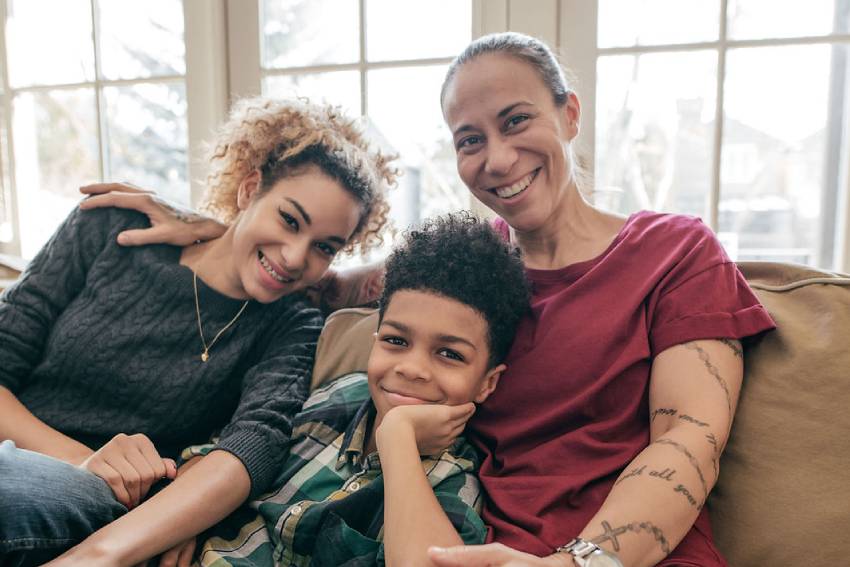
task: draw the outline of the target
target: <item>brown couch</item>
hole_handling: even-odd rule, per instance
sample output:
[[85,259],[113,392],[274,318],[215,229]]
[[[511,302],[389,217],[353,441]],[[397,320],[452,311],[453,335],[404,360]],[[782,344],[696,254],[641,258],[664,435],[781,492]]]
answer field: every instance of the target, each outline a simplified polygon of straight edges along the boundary
[[[794,265],[752,262],[738,265],[779,326],[777,330],[746,346],[744,385],[732,434],[721,462],[721,477],[709,500],[717,543],[733,567],[816,566],[850,566],[850,412],[847,407],[850,402],[850,277]],[[336,312],[327,320],[318,348],[312,387],[353,370],[364,370],[378,318],[372,309],[347,309]]]
[[[721,461],[721,476],[709,500],[717,542],[733,567],[815,566],[850,566],[850,362],[850,277],[794,265],[752,262],[738,265],[777,323],[779,328],[745,349],[745,379],[732,435]],[[371,309],[345,309],[330,315],[319,342],[311,387],[354,370],[365,370],[378,315]],[[15,269],[0,267],[0,280],[17,277]]]

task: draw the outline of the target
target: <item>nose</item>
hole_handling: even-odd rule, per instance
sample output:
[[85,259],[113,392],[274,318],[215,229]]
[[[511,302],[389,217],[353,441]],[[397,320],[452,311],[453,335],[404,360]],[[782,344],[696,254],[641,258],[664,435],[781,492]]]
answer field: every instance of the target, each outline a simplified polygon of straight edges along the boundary
[[[431,381],[431,375],[430,366],[427,360],[427,353],[416,352],[408,351],[402,359],[397,362],[395,369],[396,373],[406,379],[412,381]],[[414,351],[419,349],[410,349]]]
[[310,243],[308,239],[298,238],[284,243],[281,247],[281,254],[284,265],[283,267],[294,276],[299,275],[305,271],[307,266],[309,253]]
[[510,142],[500,137],[492,137],[488,142],[486,149],[485,171],[489,174],[496,176],[505,175],[510,171],[517,159],[518,155],[516,150]]

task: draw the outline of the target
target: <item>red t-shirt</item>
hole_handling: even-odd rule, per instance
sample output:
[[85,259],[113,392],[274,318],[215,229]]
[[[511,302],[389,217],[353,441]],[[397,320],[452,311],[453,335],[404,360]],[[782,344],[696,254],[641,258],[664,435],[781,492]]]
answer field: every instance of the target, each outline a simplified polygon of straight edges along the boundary
[[[478,475],[487,494],[483,517],[491,528],[490,539],[536,555],[547,555],[579,534],[603,503],[619,473],[649,444],[648,388],[652,358],[671,346],[698,339],[744,338],[775,327],[773,322],[707,226],[694,217],[646,212],[633,213],[610,246],[597,258],[555,270],[526,270],[533,286],[532,313],[521,322],[498,387],[470,422],[472,437],[486,455]],[[726,566],[713,544],[707,511],[704,507],[694,527],[662,565]],[[495,227],[507,235],[507,225],[499,218]]]

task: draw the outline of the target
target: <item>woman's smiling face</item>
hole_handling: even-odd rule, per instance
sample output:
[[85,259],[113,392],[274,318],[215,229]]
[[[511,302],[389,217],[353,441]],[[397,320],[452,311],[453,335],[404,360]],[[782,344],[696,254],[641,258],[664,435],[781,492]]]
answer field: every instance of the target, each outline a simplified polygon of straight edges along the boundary
[[344,186],[323,172],[316,166],[310,165],[287,177],[280,179],[271,187],[262,192],[258,173],[249,174],[240,186],[238,198],[241,213],[234,228],[232,253],[239,281],[246,295],[262,303],[269,303],[289,294],[302,290],[318,281],[324,274],[335,255],[350,239],[360,220],[361,206]]
[[517,230],[532,231],[541,228],[554,211],[562,204],[572,175],[569,144],[578,133],[579,105],[573,94],[563,106],[556,106],[553,95],[534,67],[517,57],[501,54],[484,54],[461,65],[447,86],[443,103],[445,118],[453,136],[459,175],[475,196]]

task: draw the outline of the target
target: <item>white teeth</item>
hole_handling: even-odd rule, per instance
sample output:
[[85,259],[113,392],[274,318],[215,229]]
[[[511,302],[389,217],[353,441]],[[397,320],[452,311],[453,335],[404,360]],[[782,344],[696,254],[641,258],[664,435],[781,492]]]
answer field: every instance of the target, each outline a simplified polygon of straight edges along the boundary
[[494,191],[499,198],[509,198],[518,194],[525,190],[531,183],[536,175],[538,171],[537,169],[515,183],[509,186],[495,188]]
[[284,278],[277,273],[268,262],[263,254],[259,251],[258,256],[261,264],[268,273],[276,280],[282,283],[287,283],[292,280]]

